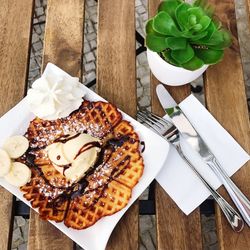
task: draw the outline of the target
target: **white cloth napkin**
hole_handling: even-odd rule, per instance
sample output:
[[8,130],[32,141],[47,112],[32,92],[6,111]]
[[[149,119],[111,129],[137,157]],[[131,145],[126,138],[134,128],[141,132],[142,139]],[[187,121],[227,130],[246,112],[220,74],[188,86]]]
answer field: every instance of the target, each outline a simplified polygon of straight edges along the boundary
[[[222,166],[231,177],[234,173],[239,169],[250,159],[248,154],[243,149],[233,138],[215,119],[192,94],[179,104],[179,105],[187,117],[212,151]],[[166,163],[156,178],[156,179],[183,212],[188,215],[190,213],[202,203],[210,194],[209,192],[190,168],[180,157],[174,148],[171,147]],[[189,146],[183,144],[183,149],[184,151],[197,169],[213,187],[217,189],[222,184],[218,179],[202,160],[197,153],[194,153]]]

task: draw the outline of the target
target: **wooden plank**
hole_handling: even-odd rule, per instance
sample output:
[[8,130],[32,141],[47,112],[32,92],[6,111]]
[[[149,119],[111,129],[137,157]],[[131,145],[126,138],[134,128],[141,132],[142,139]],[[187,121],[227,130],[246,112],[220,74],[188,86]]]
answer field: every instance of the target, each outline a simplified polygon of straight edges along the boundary
[[[188,217],[183,213],[171,199],[161,187],[157,182],[155,191],[156,203],[156,217],[157,235],[157,239],[158,249],[202,249],[201,225],[200,222],[200,212],[199,208],[192,213]],[[164,112],[159,102],[155,91],[156,87],[159,82],[156,78],[151,75],[151,87],[152,109],[153,112],[159,115],[163,115]],[[166,87],[171,94],[178,103],[190,94],[190,85],[183,85],[185,86],[173,87]],[[160,0],[149,0],[149,16],[152,16],[156,13]]]
[[250,27],[250,0],[245,0],[246,4],[247,12],[249,24],[249,29]]
[[[155,191],[156,203],[156,217],[157,235],[157,239],[158,249],[202,249],[201,225],[200,218],[200,212],[199,208],[198,208],[188,216],[184,214],[162,188],[157,182]],[[168,90],[178,103],[185,98],[190,92],[190,86],[186,85],[178,87],[167,87]],[[152,111],[158,115],[162,115],[164,114],[163,110],[158,101],[155,91],[158,81],[152,75],[151,79],[152,99]]]
[[[211,0],[210,2],[216,6],[216,14],[224,24],[231,30],[233,37],[233,45],[228,49],[226,51],[224,59],[221,63],[211,67],[207,70],[205,81],[205,89],[207,106],[210,111],[215,117],[225,128],[239,143],[246,151],[250,152],[250,137],[249,122],[246,98],[244,82],[240,54],[237,31],[235,13],[234,0],[223,0],[219,1]],[[250,229],[246,226],[242,233],[238,234],[233,232],[218,207],[216,213],[217,219],[217,227],[219,235],[221,249],[241,249],[239,250],[250,249]],[[250,199],[250,161],[232,177],[235,182],[246,195]],[[228,197],[224,189],[221,189],[223,196]]]
[[[136,113],[136,87],[135,64],[135,28],[134,5],[134,0],[103,0],[98,2],[99,14],[98,37],[97,70],[97,89],[98,93],[111,102],[116,104],[121,109],[134,117]],[[139,240],[138,235],[138,203],[135,203],[128,211],[118,224],[110,239],[107,249],[137,249]]]
[[[57,65],[72,75],[81,77],[82,59],[83,32],[84,14],[84,0],[49,0],[47,7],[47,14],[45,36],[45,40],[43,62],[43,69],[49,61]],[[67,250],[73,249],[73,242],[65,235],[48,222],[43,221],[39,218],[38,214],[32,211],[30,217],[30,224],[28,249],[33,250],[43,250],[47,249],[56,250],[60,249]]]
[[133,116],[136,114],[136,84],[135,61],[135,28],[134,5],[134,0],[123,0],[119,1],[111,0],[103,0],[98,3],[99,8],[98,11],[99,15],[98,36],[97,68],[97,90],[103,97],[116,104],[121,109]]
[[[0,12],[0,98],[1,102],[0,109],[0,115],[2,115],[14,106],[18,102],[22,99],[25,93],[25,89],[28,67],[30,33],[32,20],[33,0],[28,0],[18,1],[20,0],[10,1],[1,1]],[[0,223],[1,227],[0,232],[0,249],[8,249],[11,243],[12,229],[12,208],[13,198],[11,194],[1,187],[0,188],[0,195],[1,199],[0,208]]]
[[49,0],[47,6],[47,13],[45,33],[44,51],[43,60],[43,67],[45,67],[48,62],[52,62],[67,72],[75,76],[81,77],[82,65],[82,57],[84,18],[84,6],[85,0]]
[[199,209],[197,209],[187,217],[177,206],[166,193],[162,188],[157,182],[155,195],[156,197],[156,213],[157,239],[158,249],[174,249],[178,250],[187,249],[194,249],[198,250],[202,249],[201,225],[200,224],[200,214]]

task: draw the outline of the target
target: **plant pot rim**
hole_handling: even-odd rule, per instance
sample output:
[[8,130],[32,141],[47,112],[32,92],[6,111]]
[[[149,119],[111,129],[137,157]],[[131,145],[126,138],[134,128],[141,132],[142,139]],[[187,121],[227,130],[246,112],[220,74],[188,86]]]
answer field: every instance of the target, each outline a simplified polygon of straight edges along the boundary
[[201,67],[197,69],[192,71],[193,70],[189,70],[182,67],[175,66],[164,60],[158,53],[151,50],[147,48],[147,52],[151,54],[151,56],[158,57],[161,62],[162,63],[166,63],[171,70],[182,73],[184,72],[188,73],[195,72],[204,68],[206,68],[210,65],[206,64],[205,64]]
[[177,86],[184,85],[193,81],[203,74],[203,72],[207,69],[209,65],[204,65],[200,68],[196,70],[193,71],[178,67],[170,64],[160,57],[160,55],[156,52],[150,51],[152,50],[147,49],[147,57],[149,65],[150,68],[153,75],[161,82],[167,85],[173,86]]

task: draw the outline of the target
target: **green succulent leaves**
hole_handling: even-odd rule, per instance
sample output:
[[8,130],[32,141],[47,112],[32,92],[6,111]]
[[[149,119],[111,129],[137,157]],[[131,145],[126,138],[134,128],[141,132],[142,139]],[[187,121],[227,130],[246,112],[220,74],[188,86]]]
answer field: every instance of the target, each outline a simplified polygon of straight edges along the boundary
[[228,31],[222,29],[219,23],[212,19],[212,8],[203,0],[196,0],[192,5],[179,0],[165,0],[159,5],[158,14],[147,22],[146,29],[146,46],[151,50],[157,52],[168,62],[176,66],[182,67],[191,70],[195,70],[201,67],[205,64],[214,64],[219,62],[223,57],[225,48],[229,47],[231,43],[231,37]]
[[165,37],[165,42],[167,46],[167,48],[170,48],[172,50],[181,50],[186,48],[187,46],[187,39],[182,37],[167,37],[166,39]]
[[174,0],[170,0],[168,1],[164,1],[159,5],[158,12],[163,11],[167,13],[174,19],[175,19],[175,11],[177,7],[178,7],[181,2],[179,1]]
[[174,21],[171,16],[167,13],[163,11],[162,11],[158,13],[153,20],[152,26],[155,31],[161,34],[169,36],[177,36],[177,38],[180,34],[180,33]]
[[173,50],[171,53],[172,58],[180,64],[180,65],[186,63],[191,60],[194,56],[195,54],[193,48],[189,45],[191,44],[187,44],[186,48],[185,49]]
[[195,53],[197,57],[201,59],[205,64],[215,64],[219,62],[223,56],[224,55],[224,51],[222,50],[204,49],[195,49]]

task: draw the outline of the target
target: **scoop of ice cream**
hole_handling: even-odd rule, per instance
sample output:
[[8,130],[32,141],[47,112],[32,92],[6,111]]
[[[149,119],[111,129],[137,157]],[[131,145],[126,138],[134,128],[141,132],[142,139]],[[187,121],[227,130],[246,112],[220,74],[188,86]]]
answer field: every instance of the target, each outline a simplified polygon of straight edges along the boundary
[[[54,167],[68,179],[72,182],[76,182],[80,180],[85,174],[89,169],[93,167],[97,159],[100,148],[98,147],[100,140],[87,134],[80,134],[78,135],[74,135],[67,137],[68,141],[63,143],[59,141],[47,146],[46,150],[51,161]],[[63,167],[67,166],[66,171]]]
[[42,119],[49,120],[53,120],[65,117],[75,110],[79,108],[83,100],[83,98],[86,93],[83,85],[79,82],[78,78],[69,76],[42,76],[33,83],[32,88],[28,92],[27,97],[27,101],[29,105],[31,111],[38,117]]

